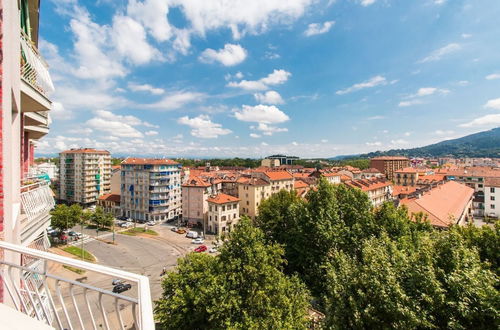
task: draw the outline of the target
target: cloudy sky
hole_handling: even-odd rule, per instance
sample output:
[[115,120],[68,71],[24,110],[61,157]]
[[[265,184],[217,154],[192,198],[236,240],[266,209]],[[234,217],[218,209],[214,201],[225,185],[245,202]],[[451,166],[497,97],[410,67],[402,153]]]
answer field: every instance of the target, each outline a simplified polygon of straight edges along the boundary
[[37,154],[53,154],[70,147],[90,147],[105,148],[117,155],[247,157],[259,157],[278,152],[307,157],[323,157],[395,148],[419,146],[500,126],[500,1],[496,0],[126,0],[43,0],[41,9],[40,48],[49,64],[56,89],[52,96],[53,103],[51,131],[38,145]]

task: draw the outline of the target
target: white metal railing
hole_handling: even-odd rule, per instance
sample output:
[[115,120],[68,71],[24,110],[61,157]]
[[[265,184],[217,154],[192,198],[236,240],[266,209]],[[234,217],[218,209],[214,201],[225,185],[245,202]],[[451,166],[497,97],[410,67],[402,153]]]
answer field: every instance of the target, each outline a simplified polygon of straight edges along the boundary
[[21,32],[20,42],[21,44],[21,75],[24,80],[45,96],[55,90],[48,70],[48,65],[38,51],[38,50],[28,36],[23,32]]
[[21,239],[23,242],[28,238],[40,231],[40,230],[44,225],[48,225],[50,218],[50,210],[56,205],[48,181],[44,180],[36,179],[32,181],[28,179],[21,187],[21,219]]
[[[135,325],[135,329],[154,329],[154,322],[149,283],[149,279],[144,276],[78,260],[1,241],[0,247],[3,251],[5,257],[10,256],[7,260],[18,260],[18,262],[0,260],[0,277],[11,300],[14,308],[36,319],[59,329],[83,329],[87,328],[124,329]],[[115,293],[103,287],[105,282],[100,278],[93,281],[98,284],[91,284],[83,283],[83,279],[73,280],[56,273],[58,268],[52,265],[64,265],[107,276],[111,285],[112,279],[120,279],[132,283],[132,289],[126,292],[137,292],[131,296]]]

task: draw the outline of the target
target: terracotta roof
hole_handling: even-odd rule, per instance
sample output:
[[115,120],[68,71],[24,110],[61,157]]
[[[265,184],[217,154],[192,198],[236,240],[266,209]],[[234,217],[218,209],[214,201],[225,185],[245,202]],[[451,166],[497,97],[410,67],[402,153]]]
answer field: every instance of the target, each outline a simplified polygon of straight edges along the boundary
[[474,167],[469,167],[452,169],[448,170],[447,175],[450,176],[477,177],[500,177],[500,169],[495,168],[491,167],[487,167],[473,166]]
[[368,168],[366,169],[365,169],[361,172],[364,173],[381,173],[378,169],[374,168]]
[[182,187],[202,187],[202,188],[211,186],[211,184],[207,182],[196,176],[190,176],[186,183],[182,184]]
[[120,194],[106,194],[98,197],[99,200],[115,202],[120,202]]
[[310,173],[298,172],[294,173],[292,173],[292,176],[295,178],[302,178],[309,177]]
[[168,159],[162,159],[142,158],[132,158],[130,157],[121,162],[121,164],[130,165],[177,165],[178,163],[172,160]]
[[410,214],[422,212],[428,216],[428,219],[432,225],[440,227],[447,227],[457,222],[464,211],[468,203],[472,198],[474,193],[474,189],[462,184],[453,181],[449,181],[436,187],[425,193],[419,198],[408,198],[401,200],[401,204],[406,205]]
[[489,177],[485,179],[485,181],[484,185],[487,187],[500,187],[500,177]]
[[371,158],[371,160],[410,160],[406,157],[400,156],[381,156],[377,157]]
[[406,195],[410,194],[414,192],[419,188],[415,186],[408,186],[394,185],[393,187],[393,191],[392,195],[396,197],[400,195],[400,194],[404,194]]
[[220,193],[213,197],[210,197],[206,200],[209,202],[219,204],[231,203],[240,201],[240,199],[236,197],[222,193]]
[[103,150],[98,150],[90,148],[82,148],[78,149],[72,149],[61,152],[61,154],[78,154],[82,153],[97,154],[102,154],[109,155],[110,153],[109,151]]
[[403,168],[395,171],[395,173],[419,173],[422,171],[420,171],[415,168],[409,167],[405,167],[407,168]]
[[265,185],[269,185],[269,183],[264,180],[260,178],[258,178],[240,177],[237,181],[237,183],[249,185],[257,185],[261,186]]
[[346,175],[342,174],[341,177],[341,182],[344,182],[352,180],[352,178]]
[[263,172],[269,179],[273,181],[284,180],[289,180],[293,179],[293,177],[289,172],[285,171],[267,171]]
[[444,181],[445,177],[445,175],[443,174],[430,174],[428,175],[424,175],[419,177],[418,182],[433,182]]
[[361,179],[349,181],[345,182],[345,184],[353,188],[357,188],[360,189],[365,192],[375,190],[382,188],[387,187],[392,185],[392,183],[384,178],[371,178],[369,179]]
[[294,189],[300,189],[309,187],[310,186],[303,181],[301,180],[296,180],[294,183]]

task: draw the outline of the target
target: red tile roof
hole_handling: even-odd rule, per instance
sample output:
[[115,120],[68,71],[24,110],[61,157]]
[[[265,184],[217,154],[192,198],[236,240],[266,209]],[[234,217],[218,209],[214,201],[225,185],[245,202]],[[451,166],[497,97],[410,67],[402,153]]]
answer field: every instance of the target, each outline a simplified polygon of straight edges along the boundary
[[384,178],[372,178],[368,179],[361,179],[349,181],[345,182],[345,184],[349,186],[349,187],[361,189],[363,191],[368,192],[366,191],[371,191],[390,186],[392,185],[392,183]]
[[102,154],[109,155],[110,153],[109,151],[103,150],[98,150],[90,148],[82,148],[78,149],[72,149],[61,152],[61,154],[78,154],[82,153],[97,154]]
[[376,157],[370,159],[372,160],[410,160],[406,157],[400,156],[379,156],[381,157]]
[[393,187],[393,191],[392,195],[395,197],[400,196],[398,195],[403,194],[407,195],[410,194],[414,192],[419,188],[415,186],[408,186],[394,185]]
[[196,176],[190,176],[187,182],[183,184],[182,183],[182,187],[199,187],[203,188],[211,186],[211,184],[207,182]]
[[162,159],[142,158],[132,158],[130,157],[121,162],[121,164],[130,165],[177,165],[178,163],[172,160],[168,159]]
[[300,189],[309,187],[310,186],[303,181],[301,180],[296,180],[294,183],[294,189]]
[[289,172],[285,171],[264,171],[266,172],[262,172],[272,181],[287,180],[291,180],[294,178],[293,177]]
[[249,185],[253,185],[257,186],[269,185],[269,183],[264,180],[260,178],[254,178],[256,177],[251,178],[247,177],[240,177],[237,181],[237,183]]
[[484,182],[485,187],[500,187],[500,177],[489,177],[485,179],[485,184]]
[[106,194],[98,197],[99,200],[115,202],[115,203],[118,202],[119,204],[120,200],[120,194]]
[[240,199],[236,197],[222,193],[220,193],[213,197],[210,197],[206,200],[209,202],[219,204],[232,203],[240,201]]
[[369,168],[362,170],[362,173],[376,173],[381,174],[381,173],[378,169],[374,168]]
[[474,194],[474,189],[462,184],[452,181],[448,181],[425,193],[419,198],[408,198],[401,200],[401,204],[406,205],[410,215],[420,212],[422,212],[428,216],[428,219],[432,225],[440,227],[447,227],[457,222]]

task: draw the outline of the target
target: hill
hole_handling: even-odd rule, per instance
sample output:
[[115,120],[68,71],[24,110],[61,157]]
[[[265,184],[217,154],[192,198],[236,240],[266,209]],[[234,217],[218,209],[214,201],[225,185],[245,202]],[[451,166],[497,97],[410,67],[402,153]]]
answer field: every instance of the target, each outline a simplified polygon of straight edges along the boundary
[[378,151],[356,156],[362,158],[369,158],[379,156],[384,156],[401,155],[411,157],[444,157],[448,156],[459,157],[483,157],[500,158],[500,127],[497,128],[469,135],[455,139],[443,141],[438,143],[422,147],[409,149],[394,149],[386,151]]

